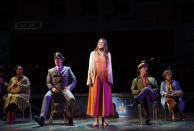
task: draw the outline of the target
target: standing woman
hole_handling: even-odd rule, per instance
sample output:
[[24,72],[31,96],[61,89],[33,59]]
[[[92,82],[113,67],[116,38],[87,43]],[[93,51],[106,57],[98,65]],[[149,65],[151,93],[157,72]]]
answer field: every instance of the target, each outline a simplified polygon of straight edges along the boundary
[[89,62],[87,85],[89,86],[88,104],[87,111],[87,115],[93,116],[96,117],[95,121],[93,125],[95,127],[99,126],[99,118],[101,115],[102,119],[102,126],[108,126],[108,123],[106,122],[104,117],[107,117],[111,115],[114,115],[114,110],[112,100],[111,85],[113,85],[112,65],[111,60],[111,55],[109,51],[108,53],[108,48],[106,39],[102,38],[99,38],[97,46],[95,50],[91,52]]

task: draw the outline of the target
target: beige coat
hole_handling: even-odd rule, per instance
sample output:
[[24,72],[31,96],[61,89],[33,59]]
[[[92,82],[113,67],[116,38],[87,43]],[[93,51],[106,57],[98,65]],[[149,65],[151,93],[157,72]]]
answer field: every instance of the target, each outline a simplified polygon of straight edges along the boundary
[[[95,76],[96,76],[95,69],[94,65],[95,67],[94,58],[95,60],[94,55],[95,57],[94,53],[96,52],[92,51],[90,55],[89,61],[88,76],[87,81],[87,85],[90,86],[94,84]],[[113,79],[112,68],[111,55],[109,51],[108,56],[108,81],[112,86],[113,84]]]

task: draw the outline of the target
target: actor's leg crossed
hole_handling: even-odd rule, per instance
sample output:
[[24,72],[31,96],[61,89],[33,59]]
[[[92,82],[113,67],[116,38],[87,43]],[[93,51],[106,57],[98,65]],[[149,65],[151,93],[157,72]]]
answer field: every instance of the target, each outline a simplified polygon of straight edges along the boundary
[[144,87],[140,94],[137,96],[137,100],[140,102],[144,102],[143,101],[147,96],[148,94],[149,96],[149,92],[152,90],[148,87]]

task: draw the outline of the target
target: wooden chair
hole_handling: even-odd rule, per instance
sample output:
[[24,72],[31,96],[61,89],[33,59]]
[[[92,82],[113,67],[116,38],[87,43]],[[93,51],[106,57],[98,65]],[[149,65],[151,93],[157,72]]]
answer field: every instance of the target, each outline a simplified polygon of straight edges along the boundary
[[[49,121],[49,125],[52,125],[53,116],[56,114],[63,114],[64,119],[64,123],[66,126],[67,122],[67,115],[68,111],[67,100],[65,103],[57,102],[56,103],[55,99],[60,98],[59,95],[55,96],[54,94],[51,99],[51,108]],[[64,108],[59,110],[56,108],[59,106],[64,106]],[[64,97],[63,98],[64,100]]]

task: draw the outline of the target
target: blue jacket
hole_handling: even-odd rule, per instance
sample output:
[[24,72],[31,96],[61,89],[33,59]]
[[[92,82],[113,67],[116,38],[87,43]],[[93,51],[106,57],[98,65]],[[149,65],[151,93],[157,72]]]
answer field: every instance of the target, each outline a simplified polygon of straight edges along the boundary
[[[165,99],[164,95],[167,91],[166,90],[166,81],[162,81],[164,82],[161,82],[160,92],[161,96],[161,103],[164,108],[165,108]],[[179,84],[176,80],[172,80],[172,86],[173,86],[175,90],[181,90],[182,92],[182,90]],[[183,110],[184,110],[185,104],[184,106],[184,102],[181,96],[180,109]]]

